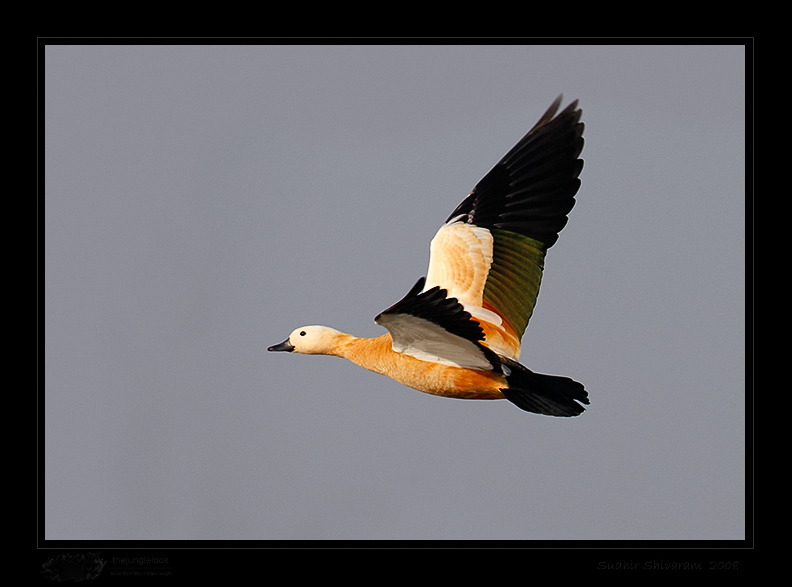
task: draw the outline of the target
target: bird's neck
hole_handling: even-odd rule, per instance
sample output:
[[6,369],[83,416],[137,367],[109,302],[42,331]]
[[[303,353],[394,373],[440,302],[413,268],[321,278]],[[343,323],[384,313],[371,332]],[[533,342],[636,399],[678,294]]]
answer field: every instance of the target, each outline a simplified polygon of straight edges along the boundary
[[340,338],[332,354],[346,359],[366,369],[379,373],[385,373],[389,364],[388,358],[393,355],[391,335],[387,333],[381,336],[373,338],[362,338],[347,334]]

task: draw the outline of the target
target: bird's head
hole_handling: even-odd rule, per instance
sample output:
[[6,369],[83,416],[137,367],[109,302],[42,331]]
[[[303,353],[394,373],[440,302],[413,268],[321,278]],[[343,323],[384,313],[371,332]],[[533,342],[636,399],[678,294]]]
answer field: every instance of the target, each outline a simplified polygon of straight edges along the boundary
[[293,352],[305,354],[333,354],[336,347],[343,334],[335,329],[324,326],[315,325],[301,327],[294,330],[284,342],[269,347],[267,351],[280,351]]

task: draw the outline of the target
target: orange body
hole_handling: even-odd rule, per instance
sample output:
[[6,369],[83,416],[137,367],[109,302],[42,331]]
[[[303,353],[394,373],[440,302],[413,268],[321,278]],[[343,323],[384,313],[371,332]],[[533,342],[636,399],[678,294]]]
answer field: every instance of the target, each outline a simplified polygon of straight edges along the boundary
[[424,361],[392,350],[391,335],[388,333],[376,338],[358,338],[348,334],[336,346],[332,354],[345,358],[364,368],[384,375],[402,384],[429,394],[465,399],[504,399],[500,389],[508,386],[502,375],[490,371],[451,366],[433,362]]

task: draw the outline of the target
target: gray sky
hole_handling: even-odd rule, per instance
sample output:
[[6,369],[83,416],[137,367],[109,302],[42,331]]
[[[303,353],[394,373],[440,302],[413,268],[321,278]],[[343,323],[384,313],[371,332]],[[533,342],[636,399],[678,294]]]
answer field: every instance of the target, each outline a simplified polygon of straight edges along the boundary
[[[48,46],[45,50],[45,537],[49,539],[705,539],[736,540],[745,538],[745,52],[742,46]],[[504,401],[463,401],[428,396],[336,358],[265,352],[298,325],[320,323],[364,337],[382,334],[372,317],[402,297],[428,266],[429,242],[441,223],[477,182],[537,120],[560,92],[566,103],[579,97],[586,126],[582,186],[569,223],[548,255],[539,303],[523,340],[522,362],[537,372],[567,375],[585,384],[593,403],[578,419],[560,419],[529,414]]]

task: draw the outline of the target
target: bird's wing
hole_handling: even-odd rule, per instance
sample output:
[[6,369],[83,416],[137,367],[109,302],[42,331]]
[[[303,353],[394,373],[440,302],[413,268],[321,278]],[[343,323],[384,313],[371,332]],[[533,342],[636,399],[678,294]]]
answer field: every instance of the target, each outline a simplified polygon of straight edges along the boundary
[[484,333],[481,327],[455,298],[448,298],[446,290],[434,287],[424,291],[425,278],[421,278],[404,298],[377,316],[375,322],[387,328],[391,334],[393,350],[423,360],[447,365],[486,370],[499,369],[500,362],[497,356],[480,342],[484,340]]
[[[576,100],[556,115],[561,102],[560,95],[536,124],[475,187],[449,217],[432,240],[424,293],[436,288],[446,291],[449,298],[455,298],[482,328],[484,335],[483,344],[499,354],[516,360],[519,356],[521,338],[532,314],[539,290],[546,251],[555,243],[575,202],[574,197],[580,185],[579,175],[584,162],[578,157],[583,147],[581,113]],[[398,344],[398,336],[394,334],[394,346]]]

